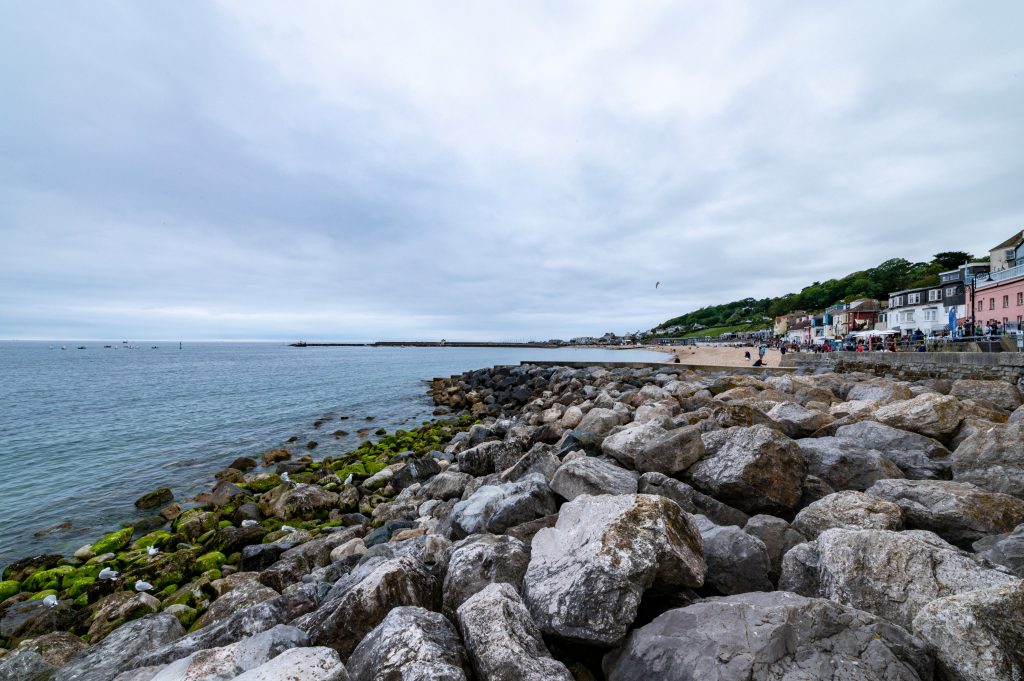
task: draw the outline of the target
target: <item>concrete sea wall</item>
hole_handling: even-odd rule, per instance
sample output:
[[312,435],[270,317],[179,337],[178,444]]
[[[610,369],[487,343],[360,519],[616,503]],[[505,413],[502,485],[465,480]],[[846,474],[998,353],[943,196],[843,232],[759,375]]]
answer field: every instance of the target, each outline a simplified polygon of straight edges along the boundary
[[1024,353],[1014,352],[984,353],[940,352],[908,353],[790,353],[782,361],[782,366],[803,369],[828,369],[839,373],[850,372],[863,372],[912,380],[926,378],[1005,380],[1015,383],[1024,382]]

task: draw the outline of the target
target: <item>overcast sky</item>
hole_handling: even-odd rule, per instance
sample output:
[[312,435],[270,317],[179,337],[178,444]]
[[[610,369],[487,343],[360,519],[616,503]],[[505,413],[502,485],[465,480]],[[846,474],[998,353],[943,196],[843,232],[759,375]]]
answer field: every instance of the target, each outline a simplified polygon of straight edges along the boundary
[[642,330],[703,305],[784,293],[896,257],[923,261],[939,250],[985,251],[1024,226],[1024,2],[1000,2],[532,2],[30,2],[0,0],[0,338],[269,339],[526,339]]

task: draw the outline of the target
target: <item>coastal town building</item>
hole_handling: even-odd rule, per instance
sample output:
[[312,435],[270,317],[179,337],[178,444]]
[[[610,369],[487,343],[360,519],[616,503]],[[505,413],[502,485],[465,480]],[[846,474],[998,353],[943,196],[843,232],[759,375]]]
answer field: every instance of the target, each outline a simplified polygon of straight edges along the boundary
[[797,320],[807,316],[806,311],[798,310],[791,313],[776,317],[773,324],[773,333],[777,336],[785,336],[791,325],[797,322]]
[[1020,264],[1024,264],[1024,229],[1017,232],[1011,237],[990,250],[990,267],[992,272],[996,272],[1012,268]]
[[1020,333],[1024,326],[1024,263],[1014,267],[979,276],[976,281],[974,295],[975,305],[974,314],[976,323],[987,329],[994,323],[998,325],[998,329],[1004,333]]
[[988,273],[988,263],[962,264],[958,269],[940,273],[938,285],[898,291],[890,294],[888,310],[880,319],[881,328],[899,331],[903,334],[920,332],[925,335],[944,335],[950,332],[950,321],[957,328],[970,319],[970,302],[968,298],[971,283],[980,276]]
[[873,329],[878,320],[882,306],[879,300],[871,299],[857,299],[846,303],[841,303],[828,307],[825,312],[825,324],[828,329],[827,333],[833,337],[840,339],[853,332]]

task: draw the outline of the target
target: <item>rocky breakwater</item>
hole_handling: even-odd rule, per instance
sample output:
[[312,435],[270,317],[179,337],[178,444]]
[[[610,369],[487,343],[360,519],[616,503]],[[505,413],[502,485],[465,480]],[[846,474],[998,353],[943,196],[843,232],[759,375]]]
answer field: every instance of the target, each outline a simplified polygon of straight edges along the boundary
[[685,371],[519,367],[491,368],[433,382],[430,391],[440,408],[466,411],[465,419],[387,436],[341,459],[274,461],[288,479],[246,460],[227,470],[197,509],[164,508],[171,523],[140,535],[130,527],[83,548],[75,559],[39,556],[7,568],[0,611],[1,679],[157,681],[205,679],[386,680],[583,680],[690,679],[972,680],[1024,679],[1024,413],[1015,385],[935,380],[904,382],[858,374],[755,377]]

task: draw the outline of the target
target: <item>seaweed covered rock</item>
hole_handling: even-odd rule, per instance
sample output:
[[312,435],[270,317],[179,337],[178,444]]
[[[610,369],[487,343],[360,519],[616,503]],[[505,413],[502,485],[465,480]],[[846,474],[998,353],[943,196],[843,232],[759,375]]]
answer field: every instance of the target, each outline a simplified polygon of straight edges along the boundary
[[261,496],[259,502],[260,511],[265,515],[285,520],[311,518],[321,514],[325,515],[339,504],[339,497],[336,493],[328,491],[317,485],[299,483],[294,485],[284,484],[278,486]]
[[173,492],[168,487],[161,487],[139,497],[135,502],[135,506],[140,509],[145,510],[159,507],[167,504],[174,500]]
[[922,643],[903,629],[867,613],[820,598],[806,598],[789,592],[749,593],[713,599],[666,612],[647,625],[631,632],[621,647],[605,656],[603,666],[608,681],[634,681],[641,678],[663,681],[775,681],[779,679],[812,679],[819,681],[929,681],[933,674]]
[[694,587],[703,585],[705,574],[702,540],[693,518],[667,498],[648,495],[580,496],[561,507],[555,527],[540,530],[533,539],[531,557],[524,581],[524,598],[535,621],[543,632],[568,641],[614,646],[623,638],[636,615],[641,598],[648,589]]

